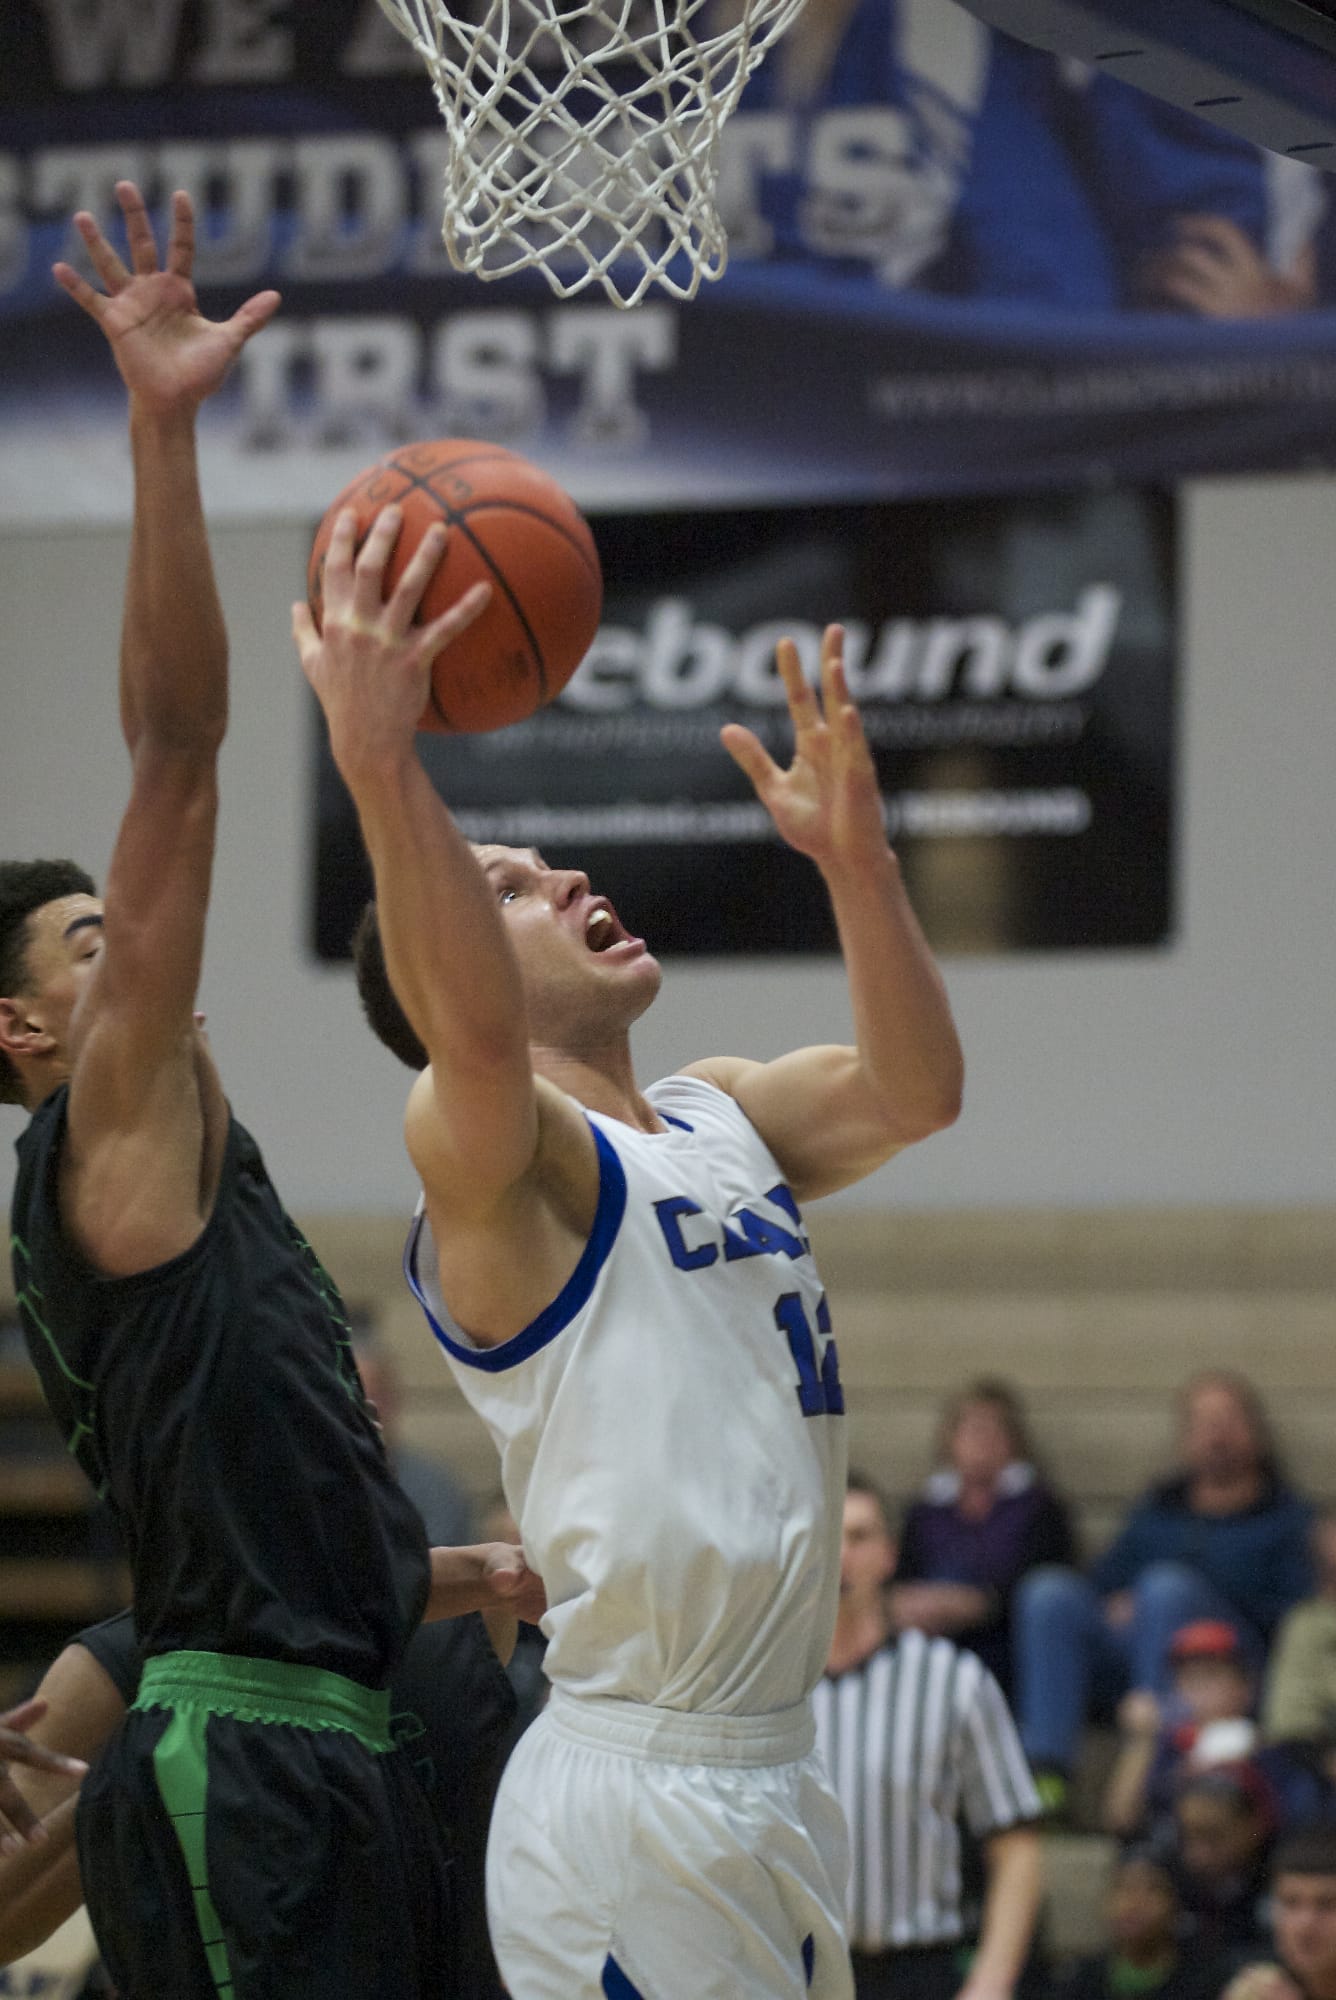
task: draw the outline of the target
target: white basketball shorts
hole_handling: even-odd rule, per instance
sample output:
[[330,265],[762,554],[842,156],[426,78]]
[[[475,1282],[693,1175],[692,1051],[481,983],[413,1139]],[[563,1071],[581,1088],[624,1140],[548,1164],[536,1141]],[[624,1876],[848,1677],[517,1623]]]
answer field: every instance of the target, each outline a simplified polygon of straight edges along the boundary
[[693,1715],[605,1699],[574,1699],[555,1689],[547,1707],[521,1739],[502,1776],[486,1857],[488,1914],[496,1958],[512,2000],[842,2000],[854,1995],[843,1919],[849,1848],[843,1816],[813,1747],[814,1731],[808,1707],[757,1717]]

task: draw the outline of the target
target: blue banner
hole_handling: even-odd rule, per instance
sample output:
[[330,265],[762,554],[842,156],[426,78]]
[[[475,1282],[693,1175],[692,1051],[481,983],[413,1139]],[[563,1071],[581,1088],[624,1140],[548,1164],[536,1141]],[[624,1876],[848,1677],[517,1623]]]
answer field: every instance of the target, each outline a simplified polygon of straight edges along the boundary
[[438,235],[446,135],[419,59],[371,0],[13,0],[0,17],[0,523],[125,517],[130,500],[121,397],[100,337],[50,280],[51,261],[80,254],[68,217],[86,206],[114,227],[114,181],[134,177],[159,211],[179,184],[200,206],[198,278],[206,310],[221,315],[259,286],[277,284],[286,303],[203,418],[203,463],[211,515],[314,517],[366,461],[407,436],[486,436],[535,456],[595,511],[1024,491],[1336,460],[1336,236],[1326,175],[1268,155],[1109,78],[1002,37],[941,0],[814,0],[753,79],[720,147],[720,205],[731,235],[728,272],[687,304],[661,295],[622,313],[594,290],[560,301],[538,273],[489,285],[451,271]]

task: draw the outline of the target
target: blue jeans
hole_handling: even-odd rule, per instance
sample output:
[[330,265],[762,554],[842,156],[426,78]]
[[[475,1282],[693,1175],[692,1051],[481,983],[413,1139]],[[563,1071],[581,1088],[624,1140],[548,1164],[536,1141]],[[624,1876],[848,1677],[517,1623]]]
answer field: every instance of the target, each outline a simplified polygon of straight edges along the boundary
[[1192,1568],[1172,1561],[1150,1565],[1131,1586],[1136,1608],[1130,1624],[1116,1629],[1106,1619],[1103,1602],[1086,1578],[1075,1571],[1051,1565],[1033,1570],[1022,1579],[1013,1602],[1014,1693],[1021,1738],[1033,1766],[1069,1772],[1073,1764],[1082,1728],[1091,1712],[1109,1713],[1128,1688],[1150,1689],[1163,1699],[1170,1692],[1169,1643],[1178,1627],[1202,1618],[1222,1619],[1233,1625],[1249,1655],[1259,1664],[1264,1652],[1262,1639],[1212,1585]]

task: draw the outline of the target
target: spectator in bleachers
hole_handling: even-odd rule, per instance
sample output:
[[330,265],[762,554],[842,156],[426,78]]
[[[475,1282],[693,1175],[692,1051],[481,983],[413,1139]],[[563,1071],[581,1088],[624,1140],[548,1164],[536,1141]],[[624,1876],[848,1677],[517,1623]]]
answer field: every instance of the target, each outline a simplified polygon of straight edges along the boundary
[[[1277,1843],[1270,1868],[1270,1908],[1274,1945],[1273,1962],[1248,1966],[1222,1995],[1222,2000],[1336,2000],[1336,1825],[1296,1827]],[[1267,1986],[1259,1976],[1279,1972],[1289,1990],[1274,1978]]]
[[1184,1775],[1178,1787],[1174,1809],[1176,1861],[1180,1892],[1194,1952],[1217,1954],[1238,1964],[1272,1949],[1268,1917],[1268,1871],[1270,1852],[1278,1830],[1277,1805],[1269,1784],[1255,1764],[1246,1760]]
[[1054,2000],[1216,2000],[1225,1967],[1212,1954],[1185,1949],[1183,1909],[1175,1870],[1162,1843],[1147,1842],[1125,1849],[1116,1859],[1106,1899],[1105,1918],[1109,1942],[1105,1950],[1080,1960],[1056,1986]]
[[1214,318],[1264,318],[1305,309],[1318,301],[1314,239],[1326,202],[1323,174],[1292,160],[1281,160],[1112,76],[1021,43],[936,0],[811,0],[751,79],[720,140],[719,203],[734,260],[764,257],[895,290],[910,289],[1077,312],[1165,309]]
[[1200,1620],[1180,1629],[1170,1642],[1171,1690],[1164,1702],[1149,1690],[1136,1690],[1125,1696],[1117,1711],[1121,1745],[1106,1791],[1104,1819],[1109,1831],[1125,1837],[1156,1829],[1171,1816],[1176,1786],[1185,1773],[1250,1756],[1259,1735],[1253,1715],[1257,1679],[1242,1649],[1236,1629],[1224,1620]]
[[1193,1377],[1179,1397],[1179,1471],[1144,1494],[1107,1551],[1084,1573],[1052,1566],[1031,1572],[1018,1587],[1013,1614],[1015,1694],[1023,1738],[1049,1811],[1061,1811],[1082,1728],[1090,1714],[1108,1714],[1128,1688],[1166,1695],[1169,1683],[1169,1643],[1175,1631],[1199,1619],[1222,1619],[1234,1625],[1247,1658],[1260,1669],[1267,1644],[1282,1615],[1311,1589],[1312,1567],[1308,1543],[1311,1509],[1286,1485],[1260,1398],[1247,1379],[1218,1370]]
[[1262,1717],[1264,1743],[1255,1755],[1280,1799],[1285,1828],[1307,1822],[1336,1824],[1336,1510],[1327,1509],[1312,1523],[1311,1542],[1317,1578],[1315,1593],[1285,1614],[1269,1654],[1264,1687]]
[[1310,1536],[1316,1574],[1316,1592],[1287,1613],[1279,1627],[1269,1661],[1263,1701],[1263,1728],[1269,1742],[1306,1742],[1329,1748],[1336,1746],[1336,1510],[1326,1508],[1315,1519]]
[[949,1638],[979,1655],[1006,1691],[1010,1684],[1010,1611],[1015,1588],[1023,1575],[1042,1564],[1070,1564],[1074,1558],[1074,1541],[1067,1509],[1040,1473],[1020,1399],[1007,1382],[981,1378],[950,1401],[941,1426],[937,1466],[905,1517],[895,1582],[888,1598],[896,1630],[914,1629]]

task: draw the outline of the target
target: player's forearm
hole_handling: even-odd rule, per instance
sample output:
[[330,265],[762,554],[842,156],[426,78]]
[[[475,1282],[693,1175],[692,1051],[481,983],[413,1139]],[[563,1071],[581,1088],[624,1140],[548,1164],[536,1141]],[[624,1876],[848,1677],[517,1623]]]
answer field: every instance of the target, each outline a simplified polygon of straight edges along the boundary
[[838,929],[850,992],[861,1084],[877,1097],[897,1144],[909,1143],[951,1123],[959,1112],[963,1082],[963,1058],[944,983],[906,894],[897,858],[887,849],[846,866],[823,869]]
[[132,753],[147,735],[177,749],[211,758],[224,734],[227,716],[227,640],[200,496],[193,407],[153,412],[132,404],[130,430],[135,482],[134,515],[121,644],[121,707],[123,728]]
[[520,1547],[502,1542],[455,1547],[433,1547],[430,1551],[430,1587],[422,1622],[427,1623],[476,1612],[496,1612],[535,1622],[542,1616],[547,1604],[541,1580],[528,1568]]
[[435,1547],[430,1550],[431,1579],[427,1604],[422,1622],[429,1623],[489,1608],[495,1604],[495,1593],[488,1583],[481,1546]]
[[0,1859],[0,1966],[8,1965],[39,1947],[79,1906],[83,1899],[74,1840],[77,1794],[58,1806],[44,1821],[48,1839],[40,1843],[25,1843],[15,1852]]
[[429,1056],[438,1079],[448,1085],[451,1072],[473,1074],[498,1062],[522,1064],[528,1075],[527,1030],[519,972],[489,883],[410,745],[403,755],[366,764],[354,745],[334,743],[334,755],[354,800],[373,870],[379,924],[391,985]]
[[1014,1989],[1031,1946],[1042,1893],[1042,1854],[1039,1834],[1029,1827],[1010,1829],[988,1839],[985,1856],[987,1881],[979,1944],[964,1991],[982,1997],[1008,1994]]

